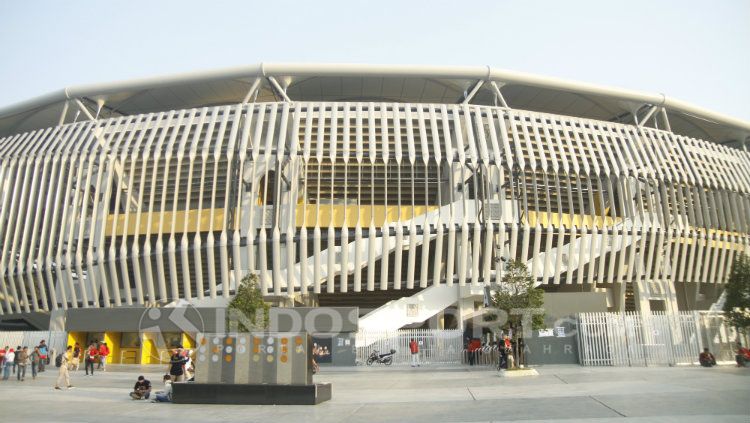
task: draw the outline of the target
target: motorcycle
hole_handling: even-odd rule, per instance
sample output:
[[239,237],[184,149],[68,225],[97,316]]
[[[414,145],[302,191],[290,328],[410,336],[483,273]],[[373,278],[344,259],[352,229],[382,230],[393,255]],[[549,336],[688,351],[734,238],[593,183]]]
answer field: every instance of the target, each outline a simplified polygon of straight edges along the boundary
[[393,363],[393,357],[396,352],[396,349],[391,349],[389,353],[379,354],[379,351],[375,350],[371,353],[366,362],[367,365],[369,366],[375,363],[390,365]]

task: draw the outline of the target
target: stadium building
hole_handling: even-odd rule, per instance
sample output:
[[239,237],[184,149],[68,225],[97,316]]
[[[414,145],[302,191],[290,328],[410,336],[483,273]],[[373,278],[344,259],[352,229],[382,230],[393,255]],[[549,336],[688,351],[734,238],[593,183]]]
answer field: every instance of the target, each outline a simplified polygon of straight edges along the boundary
[[5,327],[64,327],[84,342],[88,333],[124,346],[143,342],[122,321],[137,320],[143,311],[186,305],[221,310],[233,295],[240,278],[255,271],[268,300],[282,307],[360,306],[359,328],[394,329],[438,317],[440,327],[459,327],[482,299],[484,288],[499,282],[508,259],[524,261],[554,307],[606,311],[707,309],[718,302],[734,256],[748,250],[750,227],[750,124],[664,96],[578,83],[484,67],[449,67],[263,64],[257,66],[116,83],[72,87],[0,109],[0,316]]

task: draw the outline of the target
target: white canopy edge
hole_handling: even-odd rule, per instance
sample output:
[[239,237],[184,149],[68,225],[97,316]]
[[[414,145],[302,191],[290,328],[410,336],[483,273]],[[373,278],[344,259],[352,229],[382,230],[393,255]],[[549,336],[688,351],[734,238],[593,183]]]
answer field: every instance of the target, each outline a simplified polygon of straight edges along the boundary
[[643,104],[650,104],[740,130],[744,132],[750,131],[750,122],[710,110],[664,95],[604,86],[494,68],[486,66],[461,67],[453,66],[335,64],[261,63],[254,65],[136,79],[116,82],[73,86],[0,108],[0,119],[70,99],[86,97],[97,99],[125,91],[135,91],[181,84],[207,82],[236,78],[259,77],[302,77],[325,76],[354,77],[392,77],[482,80],[514,85],[523,85],[575,93],[583,95],[590,95]]

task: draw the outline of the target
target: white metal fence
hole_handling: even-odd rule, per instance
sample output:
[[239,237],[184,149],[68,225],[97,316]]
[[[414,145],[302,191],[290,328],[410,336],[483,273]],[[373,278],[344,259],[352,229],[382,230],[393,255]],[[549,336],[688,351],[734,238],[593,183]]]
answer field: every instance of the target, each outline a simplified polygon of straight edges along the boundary
[[723,314],[714,312],[682,312],[676,313],[654,312],[648,313],[627,312],[623,313],[579,313],[578,320],[579,359],[582,366],[638,366],[692,364],[697,363],[699,354],[707,346],[719,362],[730,362],[734,360],[735,343],[738,335],[734,329],[725,324]]
[[0,348],[7,346],[14,349],[18,346],[26,346],[32,349],[40,344],[41,340],[45,340],[49,348],[57,352],[61,352],[66,348],[67,338],[67,332],[61,331],[0,331]]
[[375,350],[384,353],[396,349],[393,365],[405,365],[411,363],[411,356],[409,348],[410,339],[414,339],[419,343],[420,361],[425,364],[458,364],[462,363],[463,342],[460,330],[407,329],[394,331],[359,331],[356,336],[357,364],[365,363],[371,352]]

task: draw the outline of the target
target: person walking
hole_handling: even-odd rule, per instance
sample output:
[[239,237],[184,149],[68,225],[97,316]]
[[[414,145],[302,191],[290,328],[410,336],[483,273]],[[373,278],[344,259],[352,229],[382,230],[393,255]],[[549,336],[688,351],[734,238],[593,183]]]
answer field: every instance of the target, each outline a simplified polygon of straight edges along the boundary
[[5,357],[9,348],[8,346],[3,347],[5,348],[0,349],[0,374],[2,374],[4,370],[5,361]]
[[20,359],[20,354],[22,350],[22,348],[19,344],[15,350],[16,354],[14,358],[13,367],[13,374],[17,374],[17,369],[19,365]]
[[28,352],[28,347],[24,346],[21,350],[17,355],[17,361],[18,365],[17,378],[18,381],[24,381],[25,379],[26,371],[27,367],[30,363],[31,359]]
[[72,352],[71,364],[70,365],[70,370],[73,370],[78,371],[82,354],[82,350],[80,345],[77,341],[74,345]]
[[411,354],[412,360],[411,366],[416,367],[420,366],[419,359],[419,348],[418,344],[413,337],[410,341],[409,346]]
[[11,370],[15,361],[15,352],[13,348],[7,350],[5,357],[5,362],[3,368],[3,380],[8,380],[10,376]]
[[102,370],[102,371],[106,371],[106,364],[107,358],[110,352],[110,351],[106,343],[107,342],[102,342],[98,349],[99,357],[99,363],[98,368]]
[[69,389],[73,388],[70,381],[68,366],[70,360],[69,356],[72,352],[72,346],[67,346],[66,350],[61,353],[59,357],[56,357],[55,364],[58,367],[59,371],[58,377],[56,381],[55,388],[57,390],[61,390],[61,382],[64,382],[65,386]]
[[39,348],[40,356],[40,361],[39,365],[38,372],[44,372],[45,370],[45,365],[47,364],[46,360],[48,359],[48,348],[46,344],[45,340],[41,340],[41,341],[38,347]]
[[[97,359],[99,353],[96,344],[92,342],[86,352],[85,357],[85,366],[86,376],[94,376],[94,365]],[[88,372],[90,368],[90,373]]]
[[34,347],[34,351],[30,354],[30,358],[32,374],[32,379],[36,379],[37,374],[38,372],[38,368],[40,361],[40,356],[39,349],[38,347]]

